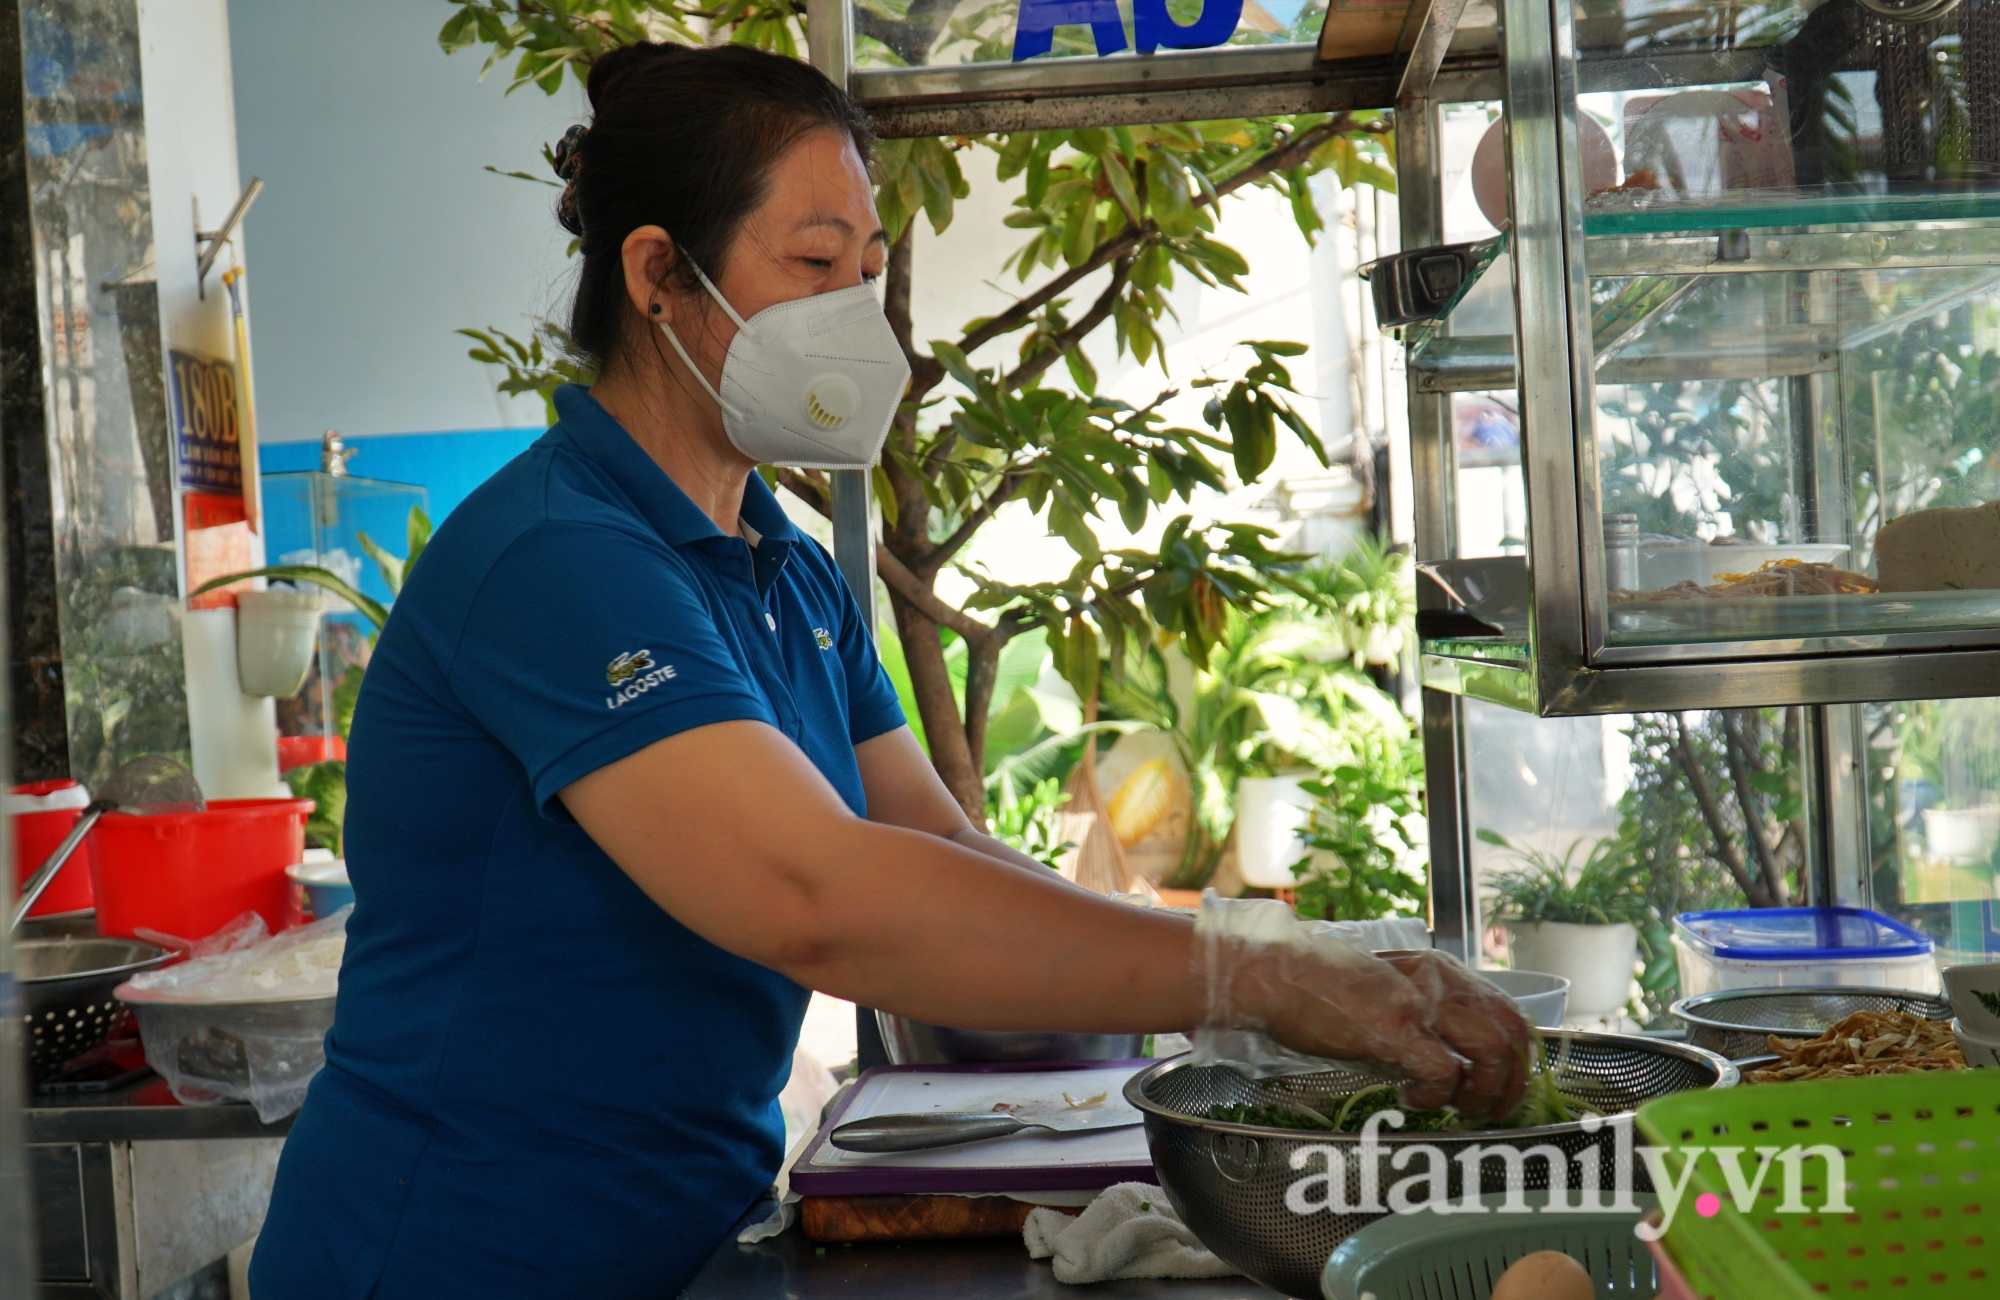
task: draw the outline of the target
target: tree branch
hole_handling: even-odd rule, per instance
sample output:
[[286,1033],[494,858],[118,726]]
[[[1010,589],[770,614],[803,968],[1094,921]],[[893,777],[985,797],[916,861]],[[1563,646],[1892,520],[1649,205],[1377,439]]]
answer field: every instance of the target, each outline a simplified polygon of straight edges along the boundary
[[1771,905],[1762,882],[1751,876],[1735,843],[1690,740],[1684,716],[1677,713],[1672,715],[1675,727],[1674,754],[1716,845],[1717,854],[1753,907],[1767,907]]
[[829,490],[826,485],[809,474],[795,469],[780,467],[778,471],[778,483],[816,512],[830,520],[832,516],[832,507]]
[[1747,742],[1741,730],[1739,713],[1734,710],[1721,710],[1721,721],[1725,736],[1725,756],[1738,803],[1767,888],[1777,906],[1786,906],[1787,892],[1782,869],[1751,780],[1750,761]]
[[1115,261],[1111,281],[1086,314],[1019,366],[1002,381],[1006,388],[1016,390],[1036,379],[1091,333],[1110,316],[1123,289],[1129,281],[1131,258],[1125,257]]
[[1000,640],[996,630],[944,602],[885,545],[877,544],[877,572],[894,593],[906,601],[918,612],[931,621],[952,630],[972,645],[992,643],[997,651]]
[[933,577],[1009,499],[1027,476],[1019,472],[1006,472],[993,492],[944,539],[933,546],[927,553],[923,564],[916,572]]
[[[1093,272],[1134,250],[1141,242],[1158,236],[1158,227],[1151,222],[1128,228],[1098,246],[1087,259],[1057,276],[959,340],[958,346],[967,353],[1027,323],[1037,311]],[[1222,198],[1275,172],[1295,165],[1328,140],[1357,129],[1377,135],[1389,129],[1377,123],[1355,124],[1350,113],[1341,113],[1293,137],[1210,190],[1204,189],[1192,202],[1197,208],[1218,203]],[[912,391],[917,397],[929,391],[929,385],[920,390],[913,383]]]

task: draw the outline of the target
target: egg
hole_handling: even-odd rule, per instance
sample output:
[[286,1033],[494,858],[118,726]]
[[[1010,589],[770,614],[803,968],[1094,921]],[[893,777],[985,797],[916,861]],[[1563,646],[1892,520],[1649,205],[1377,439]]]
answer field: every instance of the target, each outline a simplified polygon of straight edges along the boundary
[[1568,1255],[1554,1251],[1540,1251],[1523,1257],[1507,1269],[1493,1287],[1490,1300],[1595,1300],[1596,1291],[1587,1271]]

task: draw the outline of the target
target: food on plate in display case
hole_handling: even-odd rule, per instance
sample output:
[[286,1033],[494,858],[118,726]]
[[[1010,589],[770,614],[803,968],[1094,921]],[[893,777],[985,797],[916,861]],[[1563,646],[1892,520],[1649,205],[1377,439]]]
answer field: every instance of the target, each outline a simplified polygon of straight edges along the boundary
[[1942,507],[1920,510],[1889,520],[1880,530],[1874,544],[1881,591],[2000,590],[2000,499],[1977,507]]
[[1768,1041],[1779,1062],[1746,1073],[1745,1081],[1752,1084],[1968,1069],[1968,1065],[1947,1021],[1933,1020],[1901,1011],[1855,1011],[1814,1039],[1802,1040],[1771,1037]]
[[1873,593],[1884,589],[1873,578],[1829,563],[1784,559],[1768,561],[1750,573],[1718,574],[1716,583],[1706,585],[1687,579],[1668,587],[1641,593],[1614,590],[1610,595],[1611,602],[1721,599],[1807,595],[1840,595]]

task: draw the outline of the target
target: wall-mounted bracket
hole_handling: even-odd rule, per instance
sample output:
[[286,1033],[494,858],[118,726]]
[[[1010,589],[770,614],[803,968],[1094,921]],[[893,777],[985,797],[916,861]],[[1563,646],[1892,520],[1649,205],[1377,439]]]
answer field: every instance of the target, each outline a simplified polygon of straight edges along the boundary
[[197,278],[199,296],[205,300],[205,278],[213,267],[221,249],[231,238],[235,230],[261,193],[265,183],[260,178],[253,177],[218,228],[212,231],[196,230],[195,236],[198,252]]

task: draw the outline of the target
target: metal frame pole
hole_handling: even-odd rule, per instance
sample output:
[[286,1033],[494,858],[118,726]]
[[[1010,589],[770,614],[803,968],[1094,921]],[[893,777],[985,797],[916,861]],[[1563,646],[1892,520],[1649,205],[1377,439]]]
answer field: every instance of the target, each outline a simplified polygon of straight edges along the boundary
[[[875,626],[875,569],[871,514],[871,483],[868,469],[831,471],[834,558],[855,597],[872,632]],[[853,45],[851,12],[845,0],[807,0],[807,40],[810,64],[844,89],[849,88]]]

